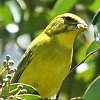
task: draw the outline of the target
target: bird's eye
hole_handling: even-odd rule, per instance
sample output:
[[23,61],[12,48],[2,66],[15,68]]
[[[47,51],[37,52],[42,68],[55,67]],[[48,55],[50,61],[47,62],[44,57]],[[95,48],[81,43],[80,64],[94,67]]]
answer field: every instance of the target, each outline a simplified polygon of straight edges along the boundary
[[66,17],[64,18],[68,21],[72,21],[73,19],[70,17]]
[[75,25],[77,25],[77,21],[75,19],[68,16],[69,17],[65,17],[66,21],[71,25],[77,26]]
[[75,19],[68,16],[69,17],[65,17],[66,20],[73,23],[77,23],[77,21]]

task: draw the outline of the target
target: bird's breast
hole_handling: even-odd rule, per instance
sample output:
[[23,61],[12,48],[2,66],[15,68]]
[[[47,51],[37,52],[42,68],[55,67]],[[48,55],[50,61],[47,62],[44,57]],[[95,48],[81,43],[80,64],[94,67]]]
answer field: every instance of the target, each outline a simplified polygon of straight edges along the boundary
[[35,87],[39,92],[42,97],[48,96],[48,97],[52,95],[56,92],[57,92],[60,87],[61,84],[64,78],[65,78],[69,71],[71,63],[72,55],[72,49],[69,49],[59,44],[60,43],[55,40],[54,40],[50,41],[51,42],[41,44],[36,50],[32,56],[32,60],[31,61],[26,68],[21,77],[23,76],[26,78],[20,78],[20,80],[19,81],[27,84],[27,83]]

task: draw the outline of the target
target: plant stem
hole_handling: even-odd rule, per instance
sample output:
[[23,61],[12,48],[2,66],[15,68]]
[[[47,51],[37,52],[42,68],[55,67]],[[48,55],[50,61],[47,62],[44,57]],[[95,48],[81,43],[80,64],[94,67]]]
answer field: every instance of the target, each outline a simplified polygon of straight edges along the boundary
[[[8,79],[8,98],[6,99],[10,100],[9,95],[10,97],[10,79]],[[7,59],[7,70],[8,72],[6,73],[10,74],[9,69],[9,63]]]

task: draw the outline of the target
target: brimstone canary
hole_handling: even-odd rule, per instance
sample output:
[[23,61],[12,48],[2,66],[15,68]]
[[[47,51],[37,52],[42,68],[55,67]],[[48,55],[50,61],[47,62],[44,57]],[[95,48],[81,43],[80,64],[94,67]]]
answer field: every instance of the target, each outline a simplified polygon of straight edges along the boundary
[[19,82],[31,85],[31,86],[35,87],[38,92],[43,99],[45,98],[49,98],[56,94],[60,88],[63,81],[68,74],[69,73],[72,61],[73,50],[73,46],[75,39],[79,33],[80,33],[86,30],[87,28],[87,24],[79,17],[74,14],[69,13],[65,13],[54,18],[42,33],[34,39],[28,47],[21,60],[18,67],[17,71],[16,71],[13,80],[12,78],[12,82]]

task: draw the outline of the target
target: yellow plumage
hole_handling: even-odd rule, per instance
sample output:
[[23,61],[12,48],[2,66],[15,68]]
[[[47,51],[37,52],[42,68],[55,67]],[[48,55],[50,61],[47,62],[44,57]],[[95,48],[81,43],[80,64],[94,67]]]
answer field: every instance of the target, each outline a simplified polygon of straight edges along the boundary
[[35,39],[32,42],[29,46],[27,50],[23,56],[13,79],[12,82],[19,82],[28,84],[36,88],[42,98],[49,98],[57,93],[58,89],[59,90],[62,83],[65,78],[68,74],[71,66],[72,58],[73,47],[74,41],[76,37],[78,34],[79,33],[86,30],[86,25],[84,21],[80,18],[77,16],[73,14],[66,13],[56,17],[57,18],[54,18],[44,31]]

